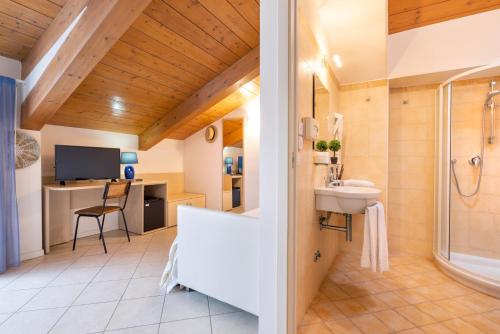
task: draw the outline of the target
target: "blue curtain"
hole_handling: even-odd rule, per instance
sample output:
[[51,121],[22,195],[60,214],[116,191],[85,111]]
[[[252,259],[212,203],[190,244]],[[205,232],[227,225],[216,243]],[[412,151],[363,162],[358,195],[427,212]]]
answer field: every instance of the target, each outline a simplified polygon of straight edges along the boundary
[[6,271],[7,267],[19,265],[20,261],[19,231],[18,214],[16,195],[15,172],[15,118],[16,84],[14,79],[4,77],[0,76],[0,273]]

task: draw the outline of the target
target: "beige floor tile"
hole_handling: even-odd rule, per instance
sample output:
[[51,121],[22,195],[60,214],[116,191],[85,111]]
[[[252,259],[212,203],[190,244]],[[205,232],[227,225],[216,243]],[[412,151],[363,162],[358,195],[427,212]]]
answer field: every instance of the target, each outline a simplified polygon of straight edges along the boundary
[[327,326],[323,323],[317,323],[319,324],[315,324],[304,326],[300,326],[299,329],[299,334],[332,334],[332,333]]
[[326,324],[334,334],[362,334],[361,330],[357,328],[351,320],[346,319],[344,320],[339,320],[328,322]]
[[442,300],[434,301],[434,305],[435,304],[439,306],[454,316],[459,317],[472,314],[475,312],[469,308],[471,307],[468,307],[459,303],[455,300],[451,299],[445,299],[447,300]]
[[333,301],[338,300],[349,298],[349,295],[345,292],[337,285],[328,280],[325,280],[320,289],[321,292],[329,298],[329,299]]
[[367,290],[370,294],[376,294],[388,292],[393,291],[396,289],[388,283],[383,279],[376,279],[378,280],[373,280],[365,282],[363,282],[363,288]]
[[312,305],[312,308],[318,317],[322,319],[324,321],[329,321],[346,318],[343,312],[332,302],[323,302],[318,304]]
[[406,319],[396,312],[392,310],[384,310],[386,311],[381,311],[374,314],[377,318],[383,322],[386,326],[395,331],[399,331],[412,328],[415,326]]
[[340,309],[342,313],[349,317],[352,317],[364,314],[368,313],[367,312],[366,308],[361,305],[353,300],[343,300],[345,301],[341,301],[335,302],[335,305]]
[[433,324],[421,327],[420,329],[424,331],[427,334],[451,334],[456,333],[444,325],[439,323],[437,324]]
[[404,276],[399,276],[389,279],[391,281],[397,286],[402,289],[407,288],[411,288],[419,286],[419,284],[413,279],[409,276],[403,275]]
[[424,334],[426,333],[422,330],[418,328],[414,328],[410,329],[397,332],[399,334]]
[[457,318],[455,319],[449,320],[443,323],[448,327],[448,328],[459,334],[479,334],[483,333],[482,331],[470,324],[461,319]]
[[454,318],[454,315],[450,313],[441,307],[432,302],[426,302],[419,304],[415,305],[419,310],[431,316],[438,321],[445,321]]
[[317,293],[311,304],[313,305],[318,303],[331,301],[325,294],[320,291],[320,292]]
[[330,272],[328,275],[328,279],[334,283],[340,284],[345,283],[349,283],[350,281],[350,279],[344,274],[340,272],[334,271],[335,272]]
[[322,320],[316,313],[313,309],[309,309],[305,314],[301,322],[301,326],[314,324],[317,323],[322,322]]
[[416,304],[428,301],[428,299],[416,289],[406,289],[404,290],[400,290],[396,292],[396,294],[410,304]]
[[402,298],[394,292],[387,292],[389,293],[384,293],[376,295],[377,299],[378,298],[388,305],[389,307],[394,308],[403,306],[408,305],[408,302],[407,302]]
[[436,285],[433,285],[429,286],[424,286],[413,288],[412,290],[416,292],[422,296],[427,300],[429,301],[442,299],[447,298],[447,296],[445,290],[441,287]]
[[425,313],[421,311],[413,305],[410,305],[399,308],[395,310],[402,315],[404,317],[415,325],[418,326],[423,326],[437,322],[432,317]]
[[354,298],[353,300],[361,305],[370,313],[385,310],[389,307],[389,306],[375,296],[366,296],[364,297]]
[[468,306],[475,311],[479,313],[490,311],[499,308],[500,306],[498,302],[492,298],[479,293],[475,293],[468,295],[455,298],[464,302],[464,304]]
[[[372,334],[387,333],[421,334],[425,333],[440,334],[456,333],[460,334],[491,333],[500,333],[500,300],[477,292],[454,281],[439,271],[432,261],[424,260],[403,254],[391,259],[391,271],[382,274],[378,273],[373,274],[369,271],[359,268],[358,258],[352,254],[341,254],[329,271],[328,276],[322,286],[311,307],[316,314],[317,318],[308,313],[299,334],[320,333],[368,333]],[[327,321],[323,320],[319,313],[326,319],[340,315],[348,317]],[[332,304],[337,307],[332,312]]]
[[362,287],[362,282],[354,283],[356,282],[352,282],[348,284],[338,284],[339,287],[350,297],[358,297],[365,296],[370,294],[370,292]]
[[477,315],[472,315],[463,317],[462,319],[466,321],[468,323],[479,329],[485,333],[500,333],[500,325],[496,323],[484,316],[480,314],[475,314]]
[[379,334],[390,333],[393,331],[388,327],[381,321],[373,315],[368,314],[366,315],[358,316],[351,319],[351,320],[363,333],[368,334],[377,333]]
[[496,310],[488,312],[482,314],[483,316],[492,321],[496,323],[500,326],[500,310]]

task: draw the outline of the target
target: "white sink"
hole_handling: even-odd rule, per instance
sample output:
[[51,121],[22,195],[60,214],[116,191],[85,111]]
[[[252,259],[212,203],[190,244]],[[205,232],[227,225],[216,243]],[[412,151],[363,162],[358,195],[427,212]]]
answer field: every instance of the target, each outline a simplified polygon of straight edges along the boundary
[[336,186],[334,187],[320,187],[315,189],[316,209],[322,211],[327,211],[331,212],[352,214],[363,213],[368,204],[379,199],[381,193],[380,189],[369,187],[341,186]]

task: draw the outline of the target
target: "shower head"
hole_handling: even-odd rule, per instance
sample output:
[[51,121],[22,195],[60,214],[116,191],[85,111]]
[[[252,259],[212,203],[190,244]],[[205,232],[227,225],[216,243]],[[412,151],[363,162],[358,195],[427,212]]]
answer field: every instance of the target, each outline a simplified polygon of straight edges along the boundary
[[487,106],[489,106],[492,100],[495,96],[500,94],[500,90],[495,90],[488,93],[485,104]]

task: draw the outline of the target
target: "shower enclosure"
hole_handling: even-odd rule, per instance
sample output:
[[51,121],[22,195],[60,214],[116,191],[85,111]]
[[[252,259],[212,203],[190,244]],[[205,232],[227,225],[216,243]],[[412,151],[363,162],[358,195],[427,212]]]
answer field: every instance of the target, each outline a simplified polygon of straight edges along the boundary
[[500,296],[500,141],[494,137],[500,126],[500,62],[494,65],[472,69],[451,78],[439,86],[437,125],[436,198],[435,235],[434,254],[438,264],[457,279],[478,289],[493,295]]

